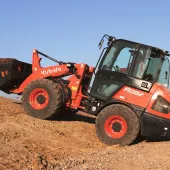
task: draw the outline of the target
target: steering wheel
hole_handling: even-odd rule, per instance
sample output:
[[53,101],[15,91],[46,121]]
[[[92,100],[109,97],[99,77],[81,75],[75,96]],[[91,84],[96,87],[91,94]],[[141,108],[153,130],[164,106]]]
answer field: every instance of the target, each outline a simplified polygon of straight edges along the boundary
[[120,70],[119,66],[115,65],[117,66],[113,66],[113,69],[117,72],[121,71]]

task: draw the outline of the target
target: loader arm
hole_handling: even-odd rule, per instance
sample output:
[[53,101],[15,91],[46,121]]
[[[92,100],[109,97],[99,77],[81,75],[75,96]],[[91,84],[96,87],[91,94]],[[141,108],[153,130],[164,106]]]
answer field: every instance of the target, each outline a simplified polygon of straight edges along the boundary
[[[18,88],[12,89],[10,91],[11,93],[15,93],[18,94],[22,93],[26,86],[32,81],[39,79],[48,78],[50,77],[55,78],[55,77],[58,78],[64,77],[69,75],[74,74],[76,75],[76,70],[77,70],[74,63],[66,63],[56,60],[51,57],[50,57],[43,53],[38,51],[39,50],[34,49],[33,51],[32,60],[32,74],[31,74],[22,82]],[[59,65],[47,67],[41,67],[41,65],[40,63],[42,58],[39,57],[39,54],[43,55],[45,57],[54,61],[54,62],[59,63]]]
[[39,68],[38,70],[36,66],[36,68],[37,70],[32,73],[31,75],[26,78],[24,82],[22,82],[22,83],[19,87],[19,88],[12,90],[11,89],[11,93],[15,93],[17,94],[22,93],[25,87],[32,81],[39,79],[41,79],[49,77],[55,77],[60,78],[66,76],[71,75],[70,69],[68,68],[67,64],[63,64],[65,65],[60,65],[49,67]]

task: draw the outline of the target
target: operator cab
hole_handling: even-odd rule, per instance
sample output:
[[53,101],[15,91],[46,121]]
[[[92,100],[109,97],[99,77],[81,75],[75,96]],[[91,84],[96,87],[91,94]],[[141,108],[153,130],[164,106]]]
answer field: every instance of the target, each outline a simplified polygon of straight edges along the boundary
[[165,57],[169,55],[167,51],[164,51],[158,48],[134,42],[121,39],[115,40],[108,42],[109,46],[103,50],[103,52],[99,60],[90,84],[91,88],[90,91],[90,95],[94,97],[99,100],[104,101],[108,100],[120,89],[125,85],[131,87],[148,92],[149,92],[151,88],[154,83],[159,82],[167,87],[168,87],[169,83],[169,61],[167,57]]

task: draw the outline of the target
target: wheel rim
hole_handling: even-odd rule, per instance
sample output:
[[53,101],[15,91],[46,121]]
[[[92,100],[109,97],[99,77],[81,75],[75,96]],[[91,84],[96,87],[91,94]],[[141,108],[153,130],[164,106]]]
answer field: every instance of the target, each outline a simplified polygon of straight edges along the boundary
[[30,95],[29,100],[30,104],[33,108],[37,110],[41,110],[43,109],[48,105],[49,101],[49,96],[46,90],[45,90],[41,88],[37,88],[33,90]]
[[106,120],[106,121],[104,125],[105,131],[110,137],[115,138],[120,138],[124,136],[127,131],[127,124],[125,120],[126,119],[124,119],[120,116],[112,116],[110,117]]

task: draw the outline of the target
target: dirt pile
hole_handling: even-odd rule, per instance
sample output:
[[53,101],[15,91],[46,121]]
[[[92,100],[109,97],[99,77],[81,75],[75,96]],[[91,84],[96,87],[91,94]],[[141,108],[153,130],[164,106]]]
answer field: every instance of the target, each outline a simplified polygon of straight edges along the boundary
[[84,169],[88,170],[95,169],[121,169],[170,169],[170,165],[169,161],[170,157],[170,141],[154,142],[146,142],[144,141],[134,145],[122,148],[118,146],[109,147],[99,142],[96,136],[94,123],[96,118],[83,113],[79,113],[75,116],[66,120],[62,120],[46,121],[33,118],[26,115],[23,110],[21,104],[15,101],[1,97],[0,100],[0,170],[4,170],[9,169],[13,170],[17,169],[36,170],[42,169],[43,170],[57,170],[68,169],[79,170]]

